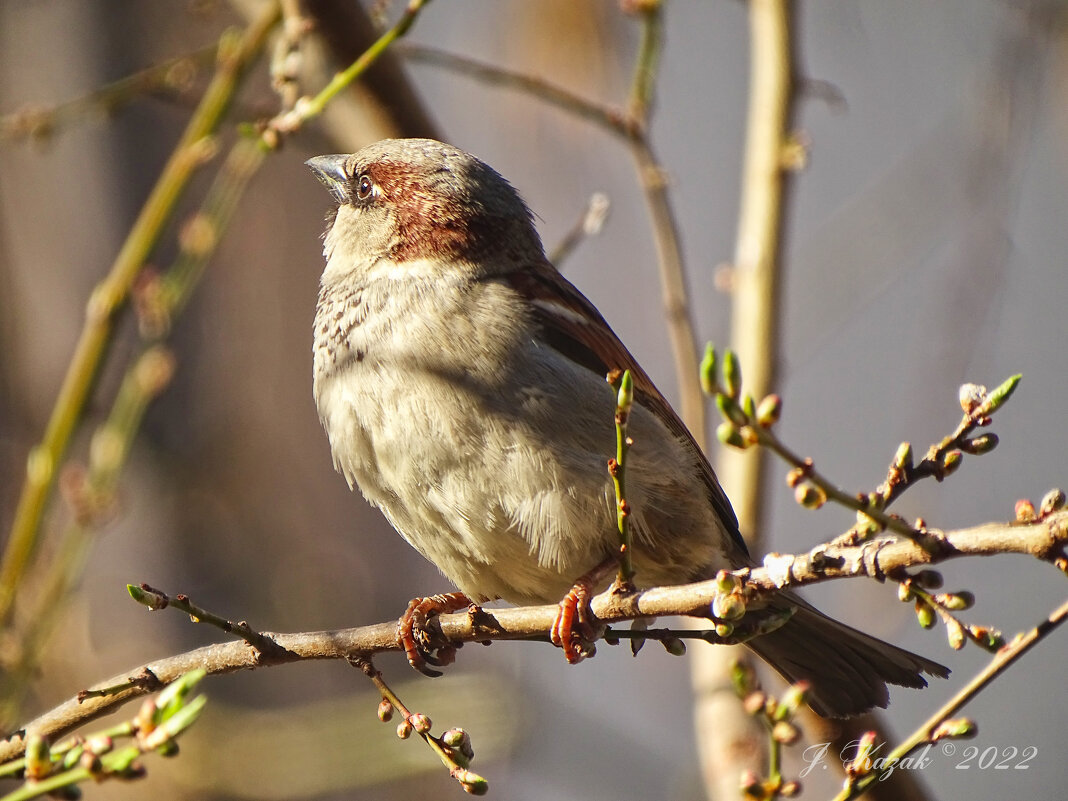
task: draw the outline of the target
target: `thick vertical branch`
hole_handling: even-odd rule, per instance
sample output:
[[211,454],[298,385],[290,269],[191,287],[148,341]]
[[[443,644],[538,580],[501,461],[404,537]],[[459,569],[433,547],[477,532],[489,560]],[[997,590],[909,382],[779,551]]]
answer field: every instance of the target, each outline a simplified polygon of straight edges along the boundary
[[[733,304],[730,342],[745,364],[746,391],[759,399],[771,389],[778,360],[779,273],[784,187],[783,154],[789,132],[793,79],[791,65],[791,5],[789,0],[750,0],[750,89],[745,152],[733,276]],[[700,759],[709,799],[737,799],[741,770],[750,769],[762,773],[764,757],[764,733],[754,721],[746,716],[727,679],[730,662],[743,656],[739,648],[694,648],[695,721]],[[718,460],[718,474],[732,501],[742,530],[754,551],[758,548],[764,470],[761,456],[722,448]]]

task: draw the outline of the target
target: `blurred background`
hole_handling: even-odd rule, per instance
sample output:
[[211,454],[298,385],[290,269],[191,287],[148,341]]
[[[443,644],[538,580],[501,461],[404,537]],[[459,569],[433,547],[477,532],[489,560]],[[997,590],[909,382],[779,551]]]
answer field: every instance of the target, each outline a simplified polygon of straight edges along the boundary
[[[902,439],[922,450],[951,431],[959,418],[957,387],[966,380],[993,386],[1018,371],[1024,382],[994,425],[1002,445],[943,484],[926,483],[907,493],[895,510],[946,529],[1012,518],[1014,502],[1068,482],[1068,430],[1057,415],[1068,387],[1064,252],[1068,251],[1068,92],[1064,3],[1038,0],[814,0],[796,5],[798,63],[805,80],[796,118],[810,153],[788,199],[780,390],[786,404],[780,435],[848,489],[873,489]],[[670,399],[676,392],[649,224],[627,148],[600,129],[524,95],[401,57],[394,65],[410,96],[385,77],[291,139],[257,173],[208,272],[170,338],[177,373],[148,415],[120,484],[118,515],[94,535],[76,594],[61,611],[18,719],[38,714],[106,675],[222,638],[170,611],[151,615],[128,599],[124,584],[144,581],[262,630],[293,631],[352,626],[395,618],[412,596],[451,589],[334,471],[311,397],[311,330],[328,196],[302,164],[311,154],[351,151],[391,132],[372,96],[413,134],[433,134],[479,155],[508,178],[528,200],[549,249],[575,225],[594,191],[608,194],[612,210],[601,234],[584,242],[562,268],[605,315]],[[28,450],[39,441],[83,321],[88,294],[105,275],[211,71],[203,65],[174,91],[147,96],[110,116],[91,112],[45,138],[0,140],[0,532],[9,528]],[[391,656],[378,660],[404,697],[441,727],[463,725],[475,739],[476,763],[498,799],[703,798],[694,748],[688,663],[650,645],[635,660],[625,648],[602,647],[596,659],[569,668],[556,650],[525,642],[466,647],[446,676],[431,683]],[[454,798],[460,791],[423,746],[399,740],[373,717],[377,700],[364,678],[342,663],[307,663],[209,680],[209,713],[185,738],[177,761],[148,760],[149,784],[87,788],[88,797],[225,798]],[[650,133],[671,185],[700,339],[727,345],[729,297],[718,289],[734,249],[748,77],[747,12],[745,3],[666,3],[664,54]],[[5,0],[0,6],[0,115],[75,98],[138,69],[211,46],[257,4],[201,0]],[[613,107],[625,101],[640,28],[615,2],[453,0],[429,4],[408,39],[550,80]],[[920,778],[939,795],[980,799],[1054,796],[1068,778],[1063,752],[1065,635],[1057,632],[967,708],[981,732],[954,755],[939,752]],[[807,595],[830,614],[950,665],[954,674],[925,692],[893,691],[889,725],[903,736],[961,687],[989,658],[972,646],[951,653],[941,628],[925,633],[891,587],[852,580],[818,588]],[[966,618],[1011,632],[1034,625],[1064,598],[1064,577],[1031,559],[1004,557],[947,564],[947,589],[972,589],[980,600]],[[795,505],[776,464],[767,498],[766,545],[782,552],[804,551],[852,524],[844,511],[805,512]],[[129,318],[121,326],[69,459],[85,463],[89,431],[107,412],[122,368],[138,344]],[[262,60],[250,74],[231,115],[232,122],[268,117],[278,107]],[[1038,750],[1024,769],[960,767],[967,746]],[[805,798],[825,797],[838,780],[830,770],[807,776]],[[175,223],[150,259],[160,269],[175,257]],[[175,220],[195,209],[211,169],[194,181]],[[61,530],[70,513],[60,501],[46,516],[45,531]],[[325,49],[320,70],[309,52],[307,70],[323,82],[334,68]]]

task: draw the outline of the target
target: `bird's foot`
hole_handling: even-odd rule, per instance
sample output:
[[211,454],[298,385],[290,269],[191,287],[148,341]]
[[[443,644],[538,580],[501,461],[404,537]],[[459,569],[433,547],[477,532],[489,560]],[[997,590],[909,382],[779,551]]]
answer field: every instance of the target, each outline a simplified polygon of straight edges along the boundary
[[569,664],[575,664],[595,654],[595,642],[603,633],[604,627],[593,613],[590,604],[594,588],[602,582],[609,572],[615,568],[617,563],[614,557],[606,560],[577,580],[559,604],[559,609],[550,633],[551,642],[562,649]]
[[442,640],[439,630],[436,637],[426,629],[429,620],[436,615],[451,613],[473,605],[468,596],[460,592],[453,592],[412,599],[398,623],[398,639],[411,666],[428,677],[437,677],[442,675],[441,671],[433,670],[429,665],[440,667],[450,664],[454,661],[457,646]]

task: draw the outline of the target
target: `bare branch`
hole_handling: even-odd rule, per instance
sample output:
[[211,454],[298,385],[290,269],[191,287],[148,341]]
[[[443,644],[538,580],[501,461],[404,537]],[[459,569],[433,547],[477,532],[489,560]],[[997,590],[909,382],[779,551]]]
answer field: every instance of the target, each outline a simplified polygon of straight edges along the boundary
[[[0,762],[22,754],[27,731],[56,738],[158,687],[155,682],[132,681],[130,677],[150,675],[164,684],[197,667],[213,675],[314,659],[356,659],[400,648],[395,621],[341,630],[286,634],[262,633],[280,647],[264,654],[243,641],[216,644],[135,667],[105,681],[58,706],[25,725],[21,731],[0,743]],[[910,566],[932,564],[967,555],[1025,554],[1051,562],[1067,573],[1068,510],[1061,510],[1030,524],[990,524],[948,532],[933,532],[945,545],[938,553],[923,549],[910,541],[877,541],[858,546],[820,546],[806,554],[792,556],[770,555],[765,566],[735,571],[756,594],[774,593],[784,586],[798,586],[839,578],[867,576],[879,579]],[[655,588],[628,595],[603,593],[591,603],[595,615],[606,624],[644,617],[679,615],[706,617],[717,594],[717,581],[707,581],[694,584]],[[453,643],[524,639],[546,640],[559,609],[556,605],[496,609],[474,616],[466,612],[443,616],[438,620],[443,636]]]

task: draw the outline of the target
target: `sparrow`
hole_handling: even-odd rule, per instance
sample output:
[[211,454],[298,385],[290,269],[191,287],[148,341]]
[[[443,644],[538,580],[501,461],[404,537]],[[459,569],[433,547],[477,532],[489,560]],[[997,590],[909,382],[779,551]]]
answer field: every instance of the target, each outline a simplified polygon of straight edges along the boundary
[[[430,614],[499,599],[515,604],[562,603],[552,637],[572,662],[580,659],[590,594],[606,586],[619,552],[615,494],[606,463],[615,448],[615,393],[604,377],[614,371],[631,370],[635,387],[626,480],[636,579],[643,587],[680,584],[713,578],[719,570],[753,566],[729,500],[693,436],[598,311],[547,259],[530,211],[513,186],[483,161],[455,147],[428,139],[388,139],[349,155],[320,155],[305,162],[334,196],[323,243],[325,259],[314,320],[313,391],[336,470],[460,591],[413,601],[401,623],[402,640],[414,666],[425,661],[412,630]],[[889,702],[886,684],[926,687],[922,673],[946,677],[947,668],[833,620],[785,591],[768,601],[768,611],[789,619],[779,627],[745,643],[788,681],[810,683],[809,705],[823,716],[849,716]]]

